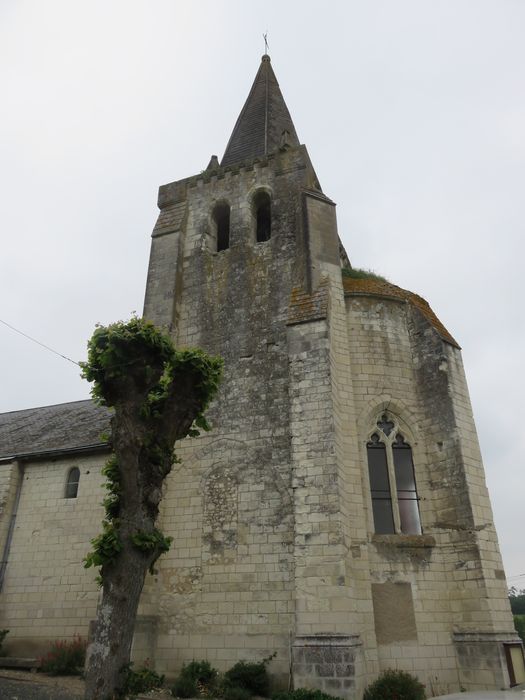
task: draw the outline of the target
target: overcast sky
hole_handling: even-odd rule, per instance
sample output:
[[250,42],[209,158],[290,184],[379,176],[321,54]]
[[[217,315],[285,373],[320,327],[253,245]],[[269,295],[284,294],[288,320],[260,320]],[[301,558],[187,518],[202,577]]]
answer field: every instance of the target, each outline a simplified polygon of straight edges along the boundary
[[[161,0],[0,0],[0,223],[1,229],[0,318],[74,359],[85,359],[85,346],[96,322],[107,323],[141,311],[158,185],[204,170],[212,153],[221,156],[257,70],[264,47],[262,33],[268,30],[271,60],[301,141],[307,145],[324,192],[337,202],[339,230],[353,265],[374,269],[401,286],[423,295],[461,345],[509,583],[525,588],[524,503],[523,357],[525,348],[523,282],[525,203],[525,2],[521,0],[345,0],[335,1]],[[1,326],[0,411],[7,411],[86,398],[90,387],[79,378],[78,368]]]

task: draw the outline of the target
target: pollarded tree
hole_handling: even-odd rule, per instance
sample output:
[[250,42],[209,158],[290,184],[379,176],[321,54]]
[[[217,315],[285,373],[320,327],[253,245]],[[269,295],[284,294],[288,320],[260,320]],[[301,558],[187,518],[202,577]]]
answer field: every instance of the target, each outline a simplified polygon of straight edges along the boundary
[[88,345],[88,361],[82,365],[83,376],[93,384],[92,395],[99,403],[113,408],[110,442],[113,452],[103,471],[108,495],[104,500],[105,514],[102,533],[92,541],[93,551],[86,557],[85,566],[100,566],[100,581],[103,587],[102,598],[88,648],[86,670],[86,700],[104,700],[121,697],[130,655],[135,619],[146,572],[151,569],[160,555],[169,549],[171,539],[163,535],[155,525],[162,493],[163,482],[175,462],[174,443],[185,436],[198,434],[199,429],[208,430],[204,414],[219,385],[223,360],[208,356],[200,350],[176,350],[170,339],[149,322],[134,317],[130,322],[97,327]]

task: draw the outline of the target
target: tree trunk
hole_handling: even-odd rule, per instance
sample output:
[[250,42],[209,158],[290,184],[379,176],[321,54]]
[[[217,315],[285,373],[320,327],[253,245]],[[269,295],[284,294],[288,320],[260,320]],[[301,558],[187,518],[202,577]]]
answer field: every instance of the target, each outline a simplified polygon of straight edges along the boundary
[[[193,368],[190,350],[187,369],[174,363],[169,387],[159,381],[164,368],[158,361],[153,362],[161,344],[152,341],[150,349],[141,356],[139,351],[147,341],[146,333],[128,346],[139,353],[135,359],[124,364],[125,371],[116,371],[120,364],[97,365],[101,358],[94,352],[96,372],[85,374],[90,380],[100,381],[105,393],[103,398],[116,410],[111,422],[111,442],[115,456],[112,476],[108,478],[112,501],[106,502],[106,533],[116,536],[110,546],[98,553],[103,584],[103,594],[87,651],[85,700],[115,700],[122,697],[129,664],[135,621],[146,572],[169,544],[155,528],[163,481],[171,469],[173,457],[172,450],[175,441],[185,436],[213,393],[213,386],[204,390],[208,376],[198,361]],[[128,342],[129,328],[121,335],[122,328],[116,323],[116,356],[120,357],[123,344]],[[100,340],[99,352],[103,354],[111,344],[103,329],[96,332],[93,342]],[[220,366],[216,360],[210,364],[209,372],[220,375]],[[133,320],[128,326],[137,326]]]
[[119,697],[122,690],[130,657],[135,620],[146,572],[153,557],[145,555],[131,546],[125,546],[119,556],[119,566],[105,572],[103,593],[87,654],[85,700],[112,700]]

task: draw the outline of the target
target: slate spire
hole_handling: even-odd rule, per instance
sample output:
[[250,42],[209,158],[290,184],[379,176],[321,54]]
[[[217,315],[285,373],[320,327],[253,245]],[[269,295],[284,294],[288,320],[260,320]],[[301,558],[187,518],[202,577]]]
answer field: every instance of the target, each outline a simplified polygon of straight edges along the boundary
[[280,148],[299,145],[299,141],[289,112],[281,92],[274,72],[272,68],[269,55],[264,54],[257,74],[247,99],[235,125],[221,162],[221,166],[231,165],[246,160],[278,151]]

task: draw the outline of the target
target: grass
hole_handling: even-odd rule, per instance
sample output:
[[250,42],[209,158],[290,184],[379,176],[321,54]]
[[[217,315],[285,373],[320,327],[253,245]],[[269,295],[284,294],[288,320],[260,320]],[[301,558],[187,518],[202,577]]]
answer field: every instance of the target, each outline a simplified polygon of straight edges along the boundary
[[342,268],[342,273],[343,277],[348,277],[354,279],[370,279],[383,282],[389,282],[386,278],[378,274],[371,270],[364,269],[358,268]]

